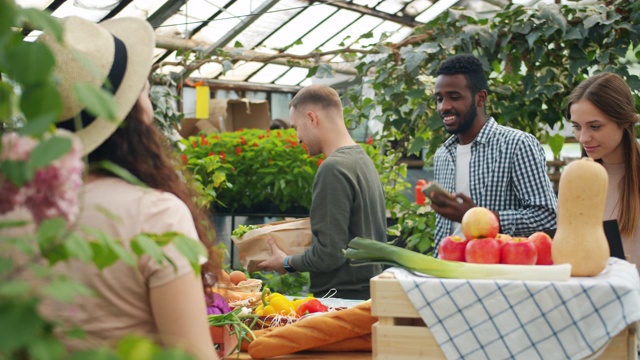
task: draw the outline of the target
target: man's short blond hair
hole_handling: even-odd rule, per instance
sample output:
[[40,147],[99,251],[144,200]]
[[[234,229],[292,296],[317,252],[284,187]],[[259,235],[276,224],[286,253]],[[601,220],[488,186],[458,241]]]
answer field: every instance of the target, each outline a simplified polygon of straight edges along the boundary
[[289,104],[289,108],[292,108],[296,110],[309,105],[315,105],[327,110],[332,109],[342,112],[342,105],[339,94],[335,89],[323,84],[314,84],[302,88],[294,97]]

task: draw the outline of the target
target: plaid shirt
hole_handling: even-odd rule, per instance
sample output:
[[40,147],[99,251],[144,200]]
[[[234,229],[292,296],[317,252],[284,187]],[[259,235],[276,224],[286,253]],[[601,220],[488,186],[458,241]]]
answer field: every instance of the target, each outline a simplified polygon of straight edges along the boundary
[[[546,171],[546,160],[544,150],[534,136],[518,130],[498,125],[493,118],[489,118],[472,144],[471,149],[472,154],[469,166],[470,177],[469,182],[471,197],[476,204],[498,213],[500,222],[500,232],[514,236],[528,236],[534,232],[556,228],[557,206],[557,199]],[[451,136],[437,151],[434,158],[434,180],[451,193],[455,193],[456,161],[456,148],[459,142],[457,136]],[[450,234],[452,221],[437,214],[435,233],[435,257],[440,240]]]

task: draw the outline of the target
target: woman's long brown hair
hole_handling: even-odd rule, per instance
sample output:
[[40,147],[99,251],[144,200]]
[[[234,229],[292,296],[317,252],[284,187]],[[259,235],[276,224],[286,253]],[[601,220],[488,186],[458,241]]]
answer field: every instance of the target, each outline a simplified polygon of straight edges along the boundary
[[[218,273],[222,267],[222,259],[221,254],[214,250],[213,243],[215,236],[214,227],[206,213],[195,204],[194,199],[195,194],[186,184],[179,174],[177,166],[178,162],[171,160],[173,156],[166,138],[157,127],[144,121],[140,115],[139,103],[137,102],[122,124],[114,134],[89,155],[89,164],[104,160],[107,160],[129,171],[141,181],[152,188],[174,194],[187,205],[192,215],[199,238],[208,250],[209,254],[209,261],[202,265],[201,277],[205,288],[212,285],[216,282]],[[103,175],[113,175],[103,171],[97,170]]]
[[[640,119],[636,113],[634,99],[629,87],[619,75],[612,73],[601,73],[585,80],[575,88],[570,96],[566,113],[567,119],[571,119],[570,110],[572,104],[582,99],[589,101],[623,129],[622,145],[625,156],[625,174],[619,185],[619,212],[617,217],[621,233],[631,237],[639,223],[640,213],[640,145],[637,141],[634,128]],[[587,156],[583,148],[582,155]]]

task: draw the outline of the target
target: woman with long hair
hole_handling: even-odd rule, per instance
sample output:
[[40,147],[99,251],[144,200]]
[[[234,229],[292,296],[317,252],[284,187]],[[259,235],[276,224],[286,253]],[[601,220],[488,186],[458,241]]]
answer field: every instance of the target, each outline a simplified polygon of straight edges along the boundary
[[[96,229],[130,247],[132,239],[141,234],[179,234],[201,242],[212,252],[207,216],[194,204],[192,196],[167,152],[168,146],[160,131],[153,125],[153,109],[149,96],[148,74],[151,68],[155,43],[153,29],[146,21],[133,18],[111,19],[98,24],[75,17],[63,18],[64,39],[62,43],[45,34],[39,39],[51,49],[56,60],[56,72],[60,79],[59,91],[64,105],[57,127],[71,131],[83,144],[84,155],[88,155],[89,173],[82,188],[77,225],[81,232],[83,228]],[[72,304],[47,302],[42,306],[44,315],[60,320],[66,326],[77,326],[84,330],[86,336],[81,339],[63,339],[71,350],[98,346],[112,342],[132,333],[141,333],[168,345],[182,347],[200,359],[217,359],[208,327],[204,288],[215,281],[215,275],[221,268],[221,258],[213,254],[201,259],[202,275],[198,277],[189,261],[172,242],[162,248],[169,261],[159,262],[147,254],[140,256],[135,266],[119,261],[101,270],[92,264],[74,260],[60,265],[56,268],[95,291],[97,295],[76,298]],[[93,83],[112,93],[116,105],[116,121],[94,116],[75,98],[74,84]],[[115,164],[137,178],[144,186],[131,183],[105,169],[104,162]]]
[[596,160],[606,168],[609,176],[609,186],[603,220],[617,219],[621,234],[624,251],[629,260],[637,265],[640,264],[640,231],[638,227],[640,220],[640,146],[636,138],[635,128],[640,120],[635,108],[634,98],[628,85],[619,75],[612,73],[601,73],[585,80],[573,90],[569,99],[566,115],[573,125],[575,136],[582,146],[582,154]]

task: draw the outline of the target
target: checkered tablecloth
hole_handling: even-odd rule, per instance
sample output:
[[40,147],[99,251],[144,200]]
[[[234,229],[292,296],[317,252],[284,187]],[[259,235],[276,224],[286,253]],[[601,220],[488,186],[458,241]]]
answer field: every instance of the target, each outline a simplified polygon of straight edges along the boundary
[[403,269],[392,268],[385,271],[393,273],[420,314],[448,359],[580,359],[595,353],[613,337],[630,324],[640,320],[640,280],[635,266],[627,262],[611,257],[606,268],[599,276],[587,278],[571,278],[568,282],[442,279],[411,273]]

